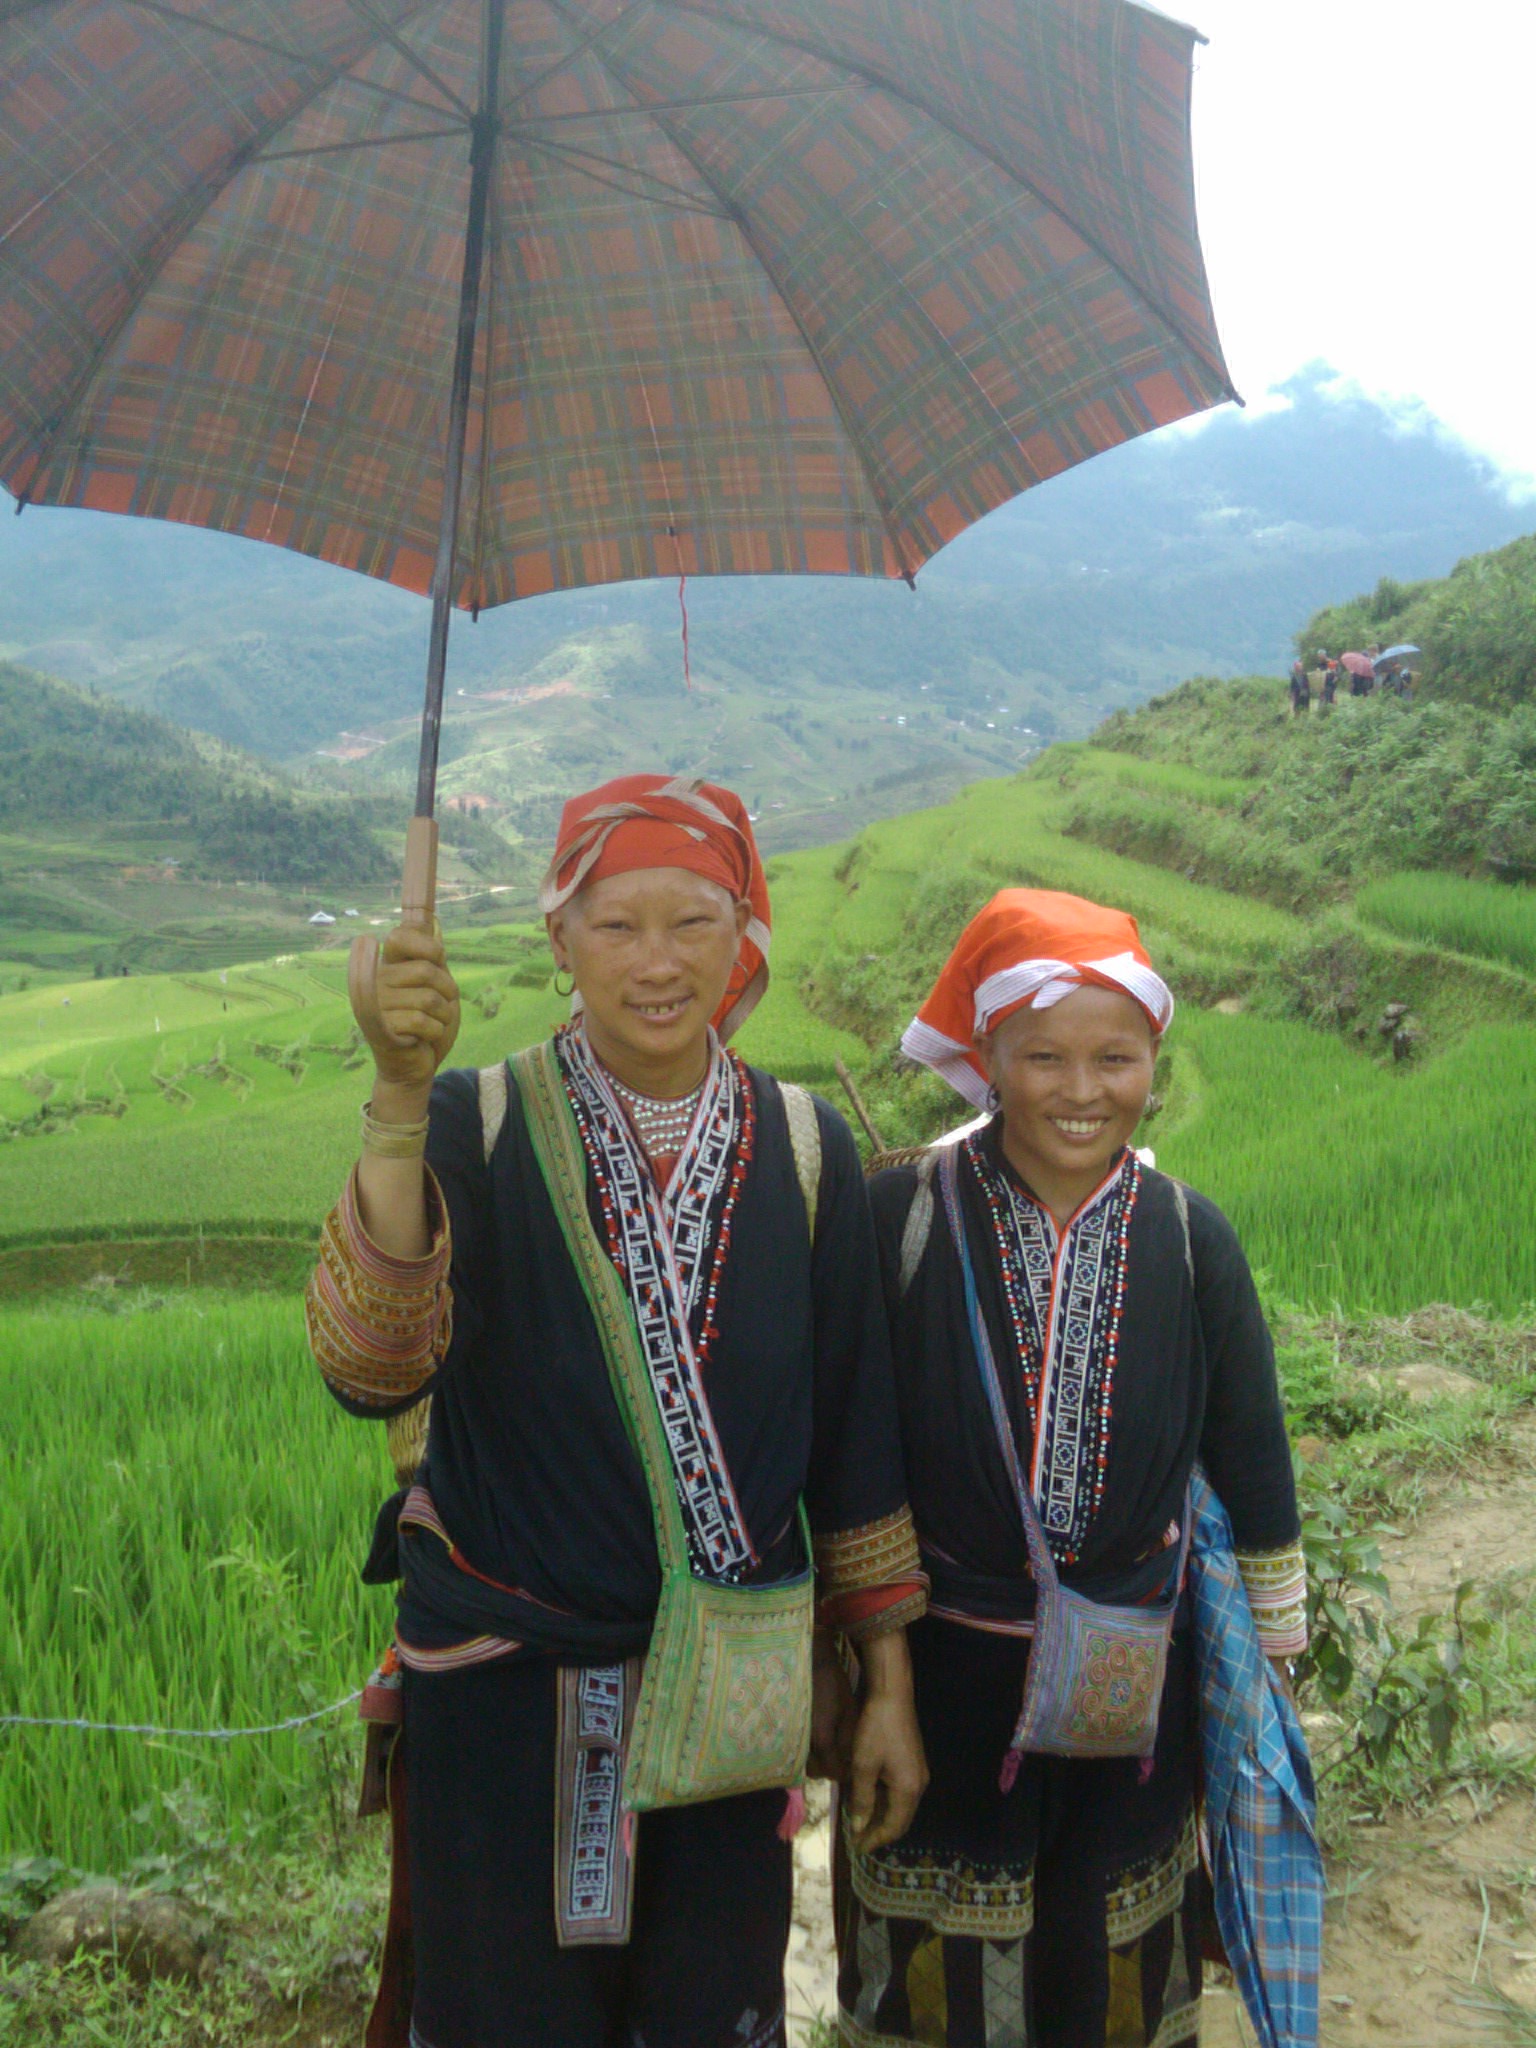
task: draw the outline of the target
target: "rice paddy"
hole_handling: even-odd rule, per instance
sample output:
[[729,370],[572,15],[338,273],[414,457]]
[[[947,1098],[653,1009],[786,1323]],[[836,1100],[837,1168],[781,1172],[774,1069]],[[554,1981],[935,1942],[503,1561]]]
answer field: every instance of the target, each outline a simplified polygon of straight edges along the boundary
[[[341,1698],[362,1683],[388,1636],[389,1600],[357,1580],[375,1507],[392,1485],[379,1426],[346,1418],[330,1401],[308,1356],[296,1298],[193,1296],[133,1313],[0,1311],[0,1395],[9,1452],[0,1512],[0,1713],[201,1729],[273,1723]],[[317,1724],[317,1732],[217,1742],[0,1727],[0,1858],[25,1851],[89,1870],[117,1870],[165,1848],[175,1829],[160,1797],[185,1782],[211,1805],[215,1822],[275,1823],[323,1794],[356,1746],[355,1717],[349,1712]]]
[[1356,898],[1357,915],[1395,934],[1536,974],[1536,890],[1430,871],[1392,875],[1364,887]]
[[1266,1269],[1280,1292],[1305,1307],[1402,1314],[1433,1300],[1514,1316],[1536,1302],[1536,1241],[1518,1220],[1528,1213],[1536,1180],[1528,1135],[1536,1124],[1536,1034],[1520,1026],[1477,1029],[1451,1050],[1418,1069],[1378,1065],[1345,1044],[1299,1024],[1207,1013],[1181,1017],[1169,1041],[1173,1079],[1165,1127],[1154,1121],[1146,1132],[1161,1165],[1205,1192],[1229,1213],[1254,1264]]

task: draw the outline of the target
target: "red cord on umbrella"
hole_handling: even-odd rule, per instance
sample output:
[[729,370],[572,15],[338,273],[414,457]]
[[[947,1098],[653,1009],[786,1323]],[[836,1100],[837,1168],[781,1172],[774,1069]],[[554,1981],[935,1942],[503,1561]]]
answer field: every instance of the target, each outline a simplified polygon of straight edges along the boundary
[[686,598],[687,575],[683,567],[680,544],[675,526],[669,525],[668,532],[674,543],[678,565],[678,596],[681,619],[681,633],[685,689],[691,693],[691,673],[689,627],[689,617]]

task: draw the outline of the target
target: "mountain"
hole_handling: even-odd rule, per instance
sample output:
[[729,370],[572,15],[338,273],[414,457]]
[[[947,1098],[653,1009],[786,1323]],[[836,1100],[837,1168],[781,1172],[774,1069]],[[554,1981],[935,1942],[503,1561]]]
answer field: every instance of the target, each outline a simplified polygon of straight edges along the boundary
[[136,837],[177,848],[169,864],[196,876],[257,878],[280,884],[351,884],[387,881],[394,870],[356,801],[296,790],[285,776],[229,746],[70,685],[0,662],[0,830],[14,847],[37,844],[28,862],[44,861],[48,843],[106,836],[118,842]]
[[[1122,447],[1012,502],[951,545],[921,576],[917,589],[830,579],[721,579],[688,587],[694,690],[683,688],[678,595],[668,584],[617,586],[541,598],[453,625],[444,789],[533,838],[546,834],[557,793],[644,757],[737,779],[764,809],[770,844],[812,840],[1013,767],[1044,739],[1083,734],[1104,716],[1189,674],[1284,669],[1295,622],[1344,589],[1443,573],[1464,554],[1513,539],[1525,522],[1488,464],[1432,427],[1336,392],[1321,368],[1294,380],[1282,406],[1250,419],[1232,411]],[[0,653],[66,676],[347,787],[405,790],[427,624],[419,599],[257,543],[101,515],[35,509],[0,528]]]

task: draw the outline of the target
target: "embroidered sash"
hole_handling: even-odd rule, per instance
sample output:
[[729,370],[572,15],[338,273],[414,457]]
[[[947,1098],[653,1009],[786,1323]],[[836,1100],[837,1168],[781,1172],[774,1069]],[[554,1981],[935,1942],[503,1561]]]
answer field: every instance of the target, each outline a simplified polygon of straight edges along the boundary
[[652,1372],[628,1289],[591,1224],[586,1198],[586,1155],[560,1061],[549,1044],[518,1054],[511,1067],[523,1100],[529,1135],[564,1239],[595,1320],[615,1392],[646,1477],[662,1570],[662,1587],[649,1650],[646,1654],[623,1777],[622,1804],[630,1812],[697,1802],[795,1783],[802,1776],[810,1735],[813,1578],[803,1503],[800,1512],[806,1567],[792,1579],[769,1586],[739,1586],[699,1577],[690,1566],[688,1533],[666,1406],[673,1384]]

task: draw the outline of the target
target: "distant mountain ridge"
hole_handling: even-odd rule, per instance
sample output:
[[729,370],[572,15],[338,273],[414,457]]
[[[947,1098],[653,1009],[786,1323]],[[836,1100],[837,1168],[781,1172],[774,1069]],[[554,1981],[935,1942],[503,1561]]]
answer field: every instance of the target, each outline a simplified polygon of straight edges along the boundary
[[[1369,401],[1330,396],[1321,370],[1294,380],[1288,408],[1247,421],[1232,413],[1122,447],[1014,501],[955,542],[920,576],[918,590],[833,579],[720,579],[689,586],[695,693],[682,689],[677,592],[665,584],[615,586],[542,598],[453,624],[444,789],[489,798],[540,831],[557,790],[616,771],[637,757],[740,779],[767,807],[837,810],[839,828],[1015,766],[1044,739],[1074,735],[1189,674],[1283,670],[1298,621],[1345,590],[1445,573],[1460,556],[1513,539],[1530,522],[1485,461],[1434,431],[1411,429]],[[146,522],[39,509],[0,525],[0,654],[91,684],[116,697],[290,764],[339,753],[318,771],[343,786],[404,790],[426,632],[426,607],[400,592],[273,548]]]
[[[23,844],[35,834],[45,843],[75,832],[170,832],[181,856],[169,864],[211,876],[261,877],[276,883],[363,883],[387,880],[394,870],[356,802],[298,790],[280,773],[222,743],[84,690],[0,661],[0,830]],[[6,923],[14,908],[8,896],[0,900],[0,924]]]

